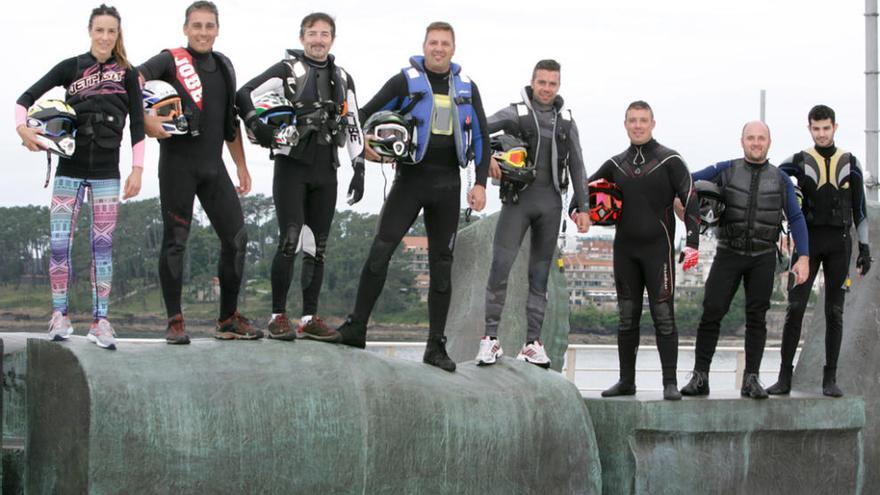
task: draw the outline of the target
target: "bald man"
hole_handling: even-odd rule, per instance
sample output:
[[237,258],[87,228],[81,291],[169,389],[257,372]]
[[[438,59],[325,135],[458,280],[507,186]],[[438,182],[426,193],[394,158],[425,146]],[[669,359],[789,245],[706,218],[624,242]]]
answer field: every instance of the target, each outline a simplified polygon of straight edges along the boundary
[[720,186],[726,206],[717,230],[718,248],[705,286],[702,317],[698,326],[694,368],[690,381],[680,392],[687,396],[709,395],[708,374],[719,336],[720,325],[741,282],[745,286],[746,310],[745,353],[746,359],[741,396],[764,400],[769,395],[757,379],[766,339],[766,313],[770,306],[777,256],[777,245],[784,216],[790,227],[799,256],[792,269],[796,284],[804,283],[809,273],[809,250],[806,223],[797,202],[792,184],[784,172],[768,162],[767,155],[771,141],[769,128],[762,122],[753,121],[743,127],[741,141],[744,157],[717,163],[693,174],[693,180],[708,180]]

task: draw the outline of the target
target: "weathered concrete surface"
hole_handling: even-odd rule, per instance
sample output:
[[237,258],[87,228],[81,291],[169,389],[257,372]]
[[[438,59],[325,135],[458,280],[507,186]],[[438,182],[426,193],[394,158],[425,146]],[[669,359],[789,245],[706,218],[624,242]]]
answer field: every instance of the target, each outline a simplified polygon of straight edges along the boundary
[[[858,250],[854,239],[851,269],[852,287],[846,298],[843,327],[843,336],[837,376],[839,385],[847,396],[863,396],[867,421],[864,430],[866,476],[864,493],[880,493],[880,358],[880,266],[880,203],[868,202],[868,217],[870,221],[870,245],[876,262],[866,277],[860,279],[856,274],[855,261]],[[796,367],[793,382],[793,389],[814,393],[821,393],[822,369],[825,363],[825,334],[824,293],[817,300],[812,321],[804,323],[804,345]]]
[[[478,350],[479,340],[485,333],[485,292],[492,260],[492,248],[499,212],[478,221],[460,231],[456,240],[452,279],[453,283],[452,300],[446,328],[448,338],[447,349],[451,357],[458,362],[473,360]],[[506,355],[514,358],[526,340],[526,315],[525,310],[528,291],[527,263],[530,250],[529,242],[530,232],[527,232],[510,274],[507,297],[499,329],[499,336]],[[548,286],[548,301],[542,331],[541,339],[550,358],[552,370],[560,371],[568,344],[569,320],[568,292],[564,276],[554,264],[551,268]]]
[[113,353],[98,348],[79,337],[63,345],[35,339],[28,342],[26,485],[29,494],[67,493],[310,493],[429,494],[600,493],[602,480],[590,417],[576,388],[556,373],[510,359],[484,370],[467,363],[451,374],[426,365],[383,357],[366,351],[311,342],[220,342],[196,339],[190,346],[126,343]]
[[3,359],[2,363],[3,377],[2,414],[2,493],[6,495],[23,494],[24,458],[24,442],[26,431],[25,407],[26,399],[25,389],[26,357],[25,347],[27,338],[45,338],[45,334],[25,333],[1,333]]
[[676,402],[664,401],[658,392],[623,398],[600,398],[597,393],[584,396],[592,418],[600,453],[604,493],[675,494],[715,493],[734,494],[829,494],[860,493],[863,474],[861,429],[865,422],[864,404],[860,398],[831,399],[795,393],[793,397],[760,401],[740,399],[736,393],[720,394],[714,393],[708,398],[686,399]]

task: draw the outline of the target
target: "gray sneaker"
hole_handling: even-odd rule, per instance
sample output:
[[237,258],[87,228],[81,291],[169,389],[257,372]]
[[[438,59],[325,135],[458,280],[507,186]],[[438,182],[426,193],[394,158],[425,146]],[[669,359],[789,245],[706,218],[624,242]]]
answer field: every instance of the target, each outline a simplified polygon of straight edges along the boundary
[[116,350],[116,343],[115,332],[108,320],[102,318],[91,325],[87,338],[90,341],[95,343],[99,347],[111,350]]
[[72,324],[68,316],[64,315],[59,311],[54,311],[50,320],[48,334],[50,340],[55,341],[66,341],[73,332]]

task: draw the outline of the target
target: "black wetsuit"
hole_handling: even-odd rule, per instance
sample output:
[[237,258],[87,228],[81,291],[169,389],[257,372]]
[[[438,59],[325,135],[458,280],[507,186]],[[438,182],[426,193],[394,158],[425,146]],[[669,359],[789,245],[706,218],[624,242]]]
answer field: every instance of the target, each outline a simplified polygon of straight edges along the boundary
[[620,363],[620,381],[634,385],[636,357],[639,345],[639,332],[643,293],[647,289],[650,309],[654,324],[658,350],[660,355],[664,385],[675,384],[678,348],[678,338],[674,318],[674,259],[675,223],[672,202],[677,196],[685,207],[686,246],[697,249],[699,238],[699,209],[689,171],[680,155],[652,140],[642,146],[632,145],[622,153],[606,161],[589,180],[605,179],[618,185],[623,193],[623,212],[617,224],[614,242],[614,270],[619,312],[618,350]]
[[[160,281],[168,317],[181,313],[181,300],[184,254],[191,224],[194,200],[197,196],[221,242],[221,251],[218,266],[221,293],[220,319],[224,320],[236,311],[238,295],[242,279],[247,240],[242,210],[238,196],[222,160],[222,148],[224,140],[233,141],[238,124],[231,107],[234,89],[234,79],[216,54],[210,53],[202,54],[188,49],[203,89],[202,106],[199,116],[198,135],[177,135],[160,140],[159,171],[160,198],[163,216],[164,232],[159,265]],[[145,80],[160,79],[175,85],[186,107],[192,105],[192,98],[178,85],[174,60],[170,52],[162,52],[137,68]]]
[[[855,225],[859,243],[868,245],[868,226],[862,173],[856,158],[847,153],[847,157],[834,157],[839,151],[833,144],[828,148],[814,147],[815,151],[823,159],[821,163],[807,155],[811,166],[805,168],[805,156],[810,150],[797,153],[783,162],[779,168],[787,174],[796,178],[804,196],[803,208],[809,237],[810,267],[809,277],[806,283],[795,286],[789,292],[781,351],[783,368],[792,366],[800,337],[803,319],[808,299],[820,265],[823,269],[825,282],[826,354],[826,368],[836,369],[842,338],[842,323],[846,289],[844,285],[848,275],[852,248],[851,225]],[[831,159],[840,158],[833,170],[829,170]],[[813,167],[826,169],[821,172]]]
[[[315,131],[306,136],[288,153],[276,152],[273,179],[273,198],[280,232],[278,248],[271,267],[272,299],[272,313],[286,312],[287,297],[293,273],[296,249],[304,225],[310,229],[315,239],[315,254],[303,251],[303,266],[301,280],[303,295],[303,315],[316,315],[323,276],[326,244],[335,210],[337,194],[337,174],[338,160],[336,143],[322,142]],[[255,114],[251,97],[253,93],[261,94],[272,90],[293,98],[289,90],[285,91],[286,82],[292,77],[290,66],[283,60],[275,64],[258,76],[244,84],[238,91],[236,101],[247,126],[255,128],[261,126]],[[297,53],[304,64],[308,64],[309,77],[304,81],[304,87],[296,93],[307,112],[312,103],[332,101],[334,97],[333,77],[336,67],[332,56],[323,62],[317,62],[306,57],[298,51],[290,51]],[[350,76],[345,73],[348,96],[354,101],[354,84]]]
[[[430,330],[429,338],[443,336],[451,297],[451,275],[454,246],[460,212],[460,170],[453,136],[432,134],[424,157],[419,164],[401,164],[397,166],[395,178],[380,215],[377,233],[362,271],[354,311],[351,316],[353,321],[366,323],[383,288],[390,258],[404,236],[423,209],[428,240],[430,285],[428,299]],[[372,99],[360,110],[361,122],[379,110],[400,102],[409,95],[406,79],[401,72],[390,79]],[[489,151],[486,121],[477,85],[472,82],[472,104],[477,114],[482,134],[483,154],[476,157],[476,183],[485,186],[488,173],[488,159]],[[449,73],[440,74],[425,71],[435,94],[449,94]]]

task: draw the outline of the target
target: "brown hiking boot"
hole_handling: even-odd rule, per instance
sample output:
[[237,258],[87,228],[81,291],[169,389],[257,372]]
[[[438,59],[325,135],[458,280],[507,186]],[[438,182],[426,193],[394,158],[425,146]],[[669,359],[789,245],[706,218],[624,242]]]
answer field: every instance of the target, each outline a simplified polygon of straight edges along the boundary
[[167,344],[185,345],[190,343],[190,338],[185,332],[185,326],[183,318],[181,314],[177,314],[168,321],[165,338]]
[[297,329],[296,333],[298,338],[304,338],[322,341],[330,341],[334,342],[338,340],[339,336],[337,331],[328,327],[319,316],[314,315],[309,322],[304,325],[300,325]]
[[268,338],[286,341],[291,341],[296,339],[296,333],[289,320],[284,313],[281,313],[271,319],[268,325]]
[[252,327],[247,319],[241,315],[237,310],[225,320],[218,320],[218,324],[214,334],[215,338],[223,340],[233,340],[237,339],[248,340],[253,340],[262,338],[263,332]]

